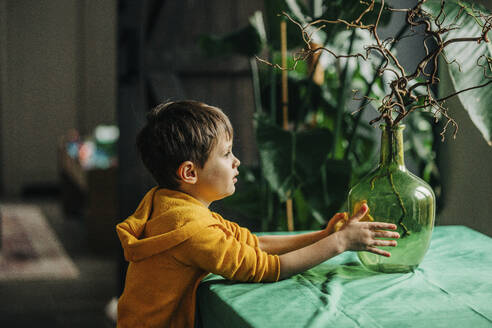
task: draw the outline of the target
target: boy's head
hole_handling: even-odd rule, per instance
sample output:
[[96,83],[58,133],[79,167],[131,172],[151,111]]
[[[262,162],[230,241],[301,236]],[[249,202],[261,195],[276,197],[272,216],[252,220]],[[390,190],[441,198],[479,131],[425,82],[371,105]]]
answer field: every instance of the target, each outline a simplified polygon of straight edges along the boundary
[[178,101],[158,105],[147,114],[147,123],[137,136],[137,146],[144,164],[161,187],[177,190],[180,185],[180,178],[177,173],[178,169],[182,163],[189,161],[199,168],[203,168],[211,152],[221,138],[232,141],[233,131],[231,124],[227,116],[218,108],[196,101]]

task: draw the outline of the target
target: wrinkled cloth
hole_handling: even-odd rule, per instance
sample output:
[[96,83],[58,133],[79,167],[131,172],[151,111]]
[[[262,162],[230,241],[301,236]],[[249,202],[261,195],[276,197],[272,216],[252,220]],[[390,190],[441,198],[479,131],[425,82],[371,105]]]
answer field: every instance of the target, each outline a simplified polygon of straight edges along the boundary
[[492,327],[492,238],[463,226],[437,226],[434,231],[430,248],[423,261],[414,272],[389,274],[371,272],[364,268],[355,253],[347,252],[329,260],[310,270],[274,284],[245,284],[228,282],[217,276],[207,277],[198,288],[198,303],[201,327],[283,327],[482,327]]
[[116,229],[121,242],[126,260],[130,262],[126,277],[124,290],[118,302],[118,327],[193,327],[196,301],[196,290],[201,280],[209,273],[214,273],[233,280],[257,282],[264,281],[277,281],[280,273],[280,264],[278,256],[267,254],[258,248],[258,238],[247,230],[211,211],[196,199],[182,192],[155,187],[146,194],[134,214],[117,225]]

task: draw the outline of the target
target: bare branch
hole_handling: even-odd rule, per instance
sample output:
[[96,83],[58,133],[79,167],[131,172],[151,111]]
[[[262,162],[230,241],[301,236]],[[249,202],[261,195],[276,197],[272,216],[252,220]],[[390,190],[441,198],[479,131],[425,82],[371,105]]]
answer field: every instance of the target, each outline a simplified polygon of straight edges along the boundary
[[[318,19],[306,24],[301,24],[286,13],[282,13],[288,20],[296,25],[301,32],[305,47],[293,55],[294,65],[289,68],[274,64],[257,57],[258,61],[282,70],[294,70],[299,60],[305,60],[320,52],[326,52],[335,58],[360,58],[366,61],[372,55],[380,56],[383,60],[376,74],[381,75],[385,72],[391,72],[393,79],[389,82],[390,92],[380,100],[381,104],[378,108],[379,116],[370,121],[370,125],[383,120],[390,126],[399,124],[406,116],[415,111],[429,108],[433,109],[436,121],[440,115],[447,120],[442,132],[443,138],[449,125],[454,126],[455,130],[453,136],[457,133],[458,125],[448,114],[444,104],[446,100],[463,92],[484,87],[492,83],[492,58],[482,55],[475,64],[483,70],[483,76],[489,80],[482,84],[464,89],[436,100],[431,91],[431,86],[439,82],[438,73],[438,64],[439,58],[443,58],[449,65],[456,64],[461,72],[461,64],[455,59],[449,61],[444,52],[445,48],[456,43],[473,43],[490,42],[487,35],[492,29],[492,15],[485,15],[472,7],[471,11],[462,5],[454,18],[448,24],[449,18],[445,10],[444,0],[441,0],[440,12],[434,17],[425,11],[422,7],[426,0],[419,0],[413,8],[399,9],[389,8],[390,11],[406,13],[406,23],[414,33],[402,36],[397,41],[393,38],[388,38],[382,41],[378,34],[378,28],[385,5],[385,0],[381,1],[380,6],[376,9],[375,0],[365,2],[361,1],[365,6],[355,21],[350,21],[340,18],[334,20]],[[346,54],[338,54],[324,46],[313,46],[312,38],[314,34],[334,24],[342,24],[348,29],[368,30],[374,40],[374,44],[367,45],[365,49],[366,53]],[[395,43],[405,38],[423,34],[423,44],[425,55],[418,63],[415,69],[411,74],[407,74],[392,50]],[[451,31],[462,28],[457,23],[464,13],[477,21],[481,28],[480,34],[465,37],[445,39],[445,35]],[[377,9],[377,18],[373,24],[363,23],[364,17]],[[358,98],[354,94],[354,99],[359,100],[371,101],[376,99],[368,97]],[[423,95],[416,94],[417,89],[422,87],[426,88]],[[431,48],[428,44],[431,39],[436,44]],[[418,27],[422,27],[423,32],[416,32]]]
[[437,100],[439,102],[444,101],[457,95],[464,92],[475,89],[482,88],[492,83],[492,79],[488,81],[487,82],[480,85],[477,85],[472,87],[466,88],[451,94],[445,97],[441,98]]

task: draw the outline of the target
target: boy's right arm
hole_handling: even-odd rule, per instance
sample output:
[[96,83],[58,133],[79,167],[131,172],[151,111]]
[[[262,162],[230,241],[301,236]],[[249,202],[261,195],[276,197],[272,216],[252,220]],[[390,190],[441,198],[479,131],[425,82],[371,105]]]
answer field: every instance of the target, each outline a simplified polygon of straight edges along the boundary
[[397,228],[395,224],[376,222],[359,222],[368,211],[367,205],[363,205],[359,212],[349,219],[347,223],[341,230],[330,235],[310,245],[279,256],[280,262],[280,279],[284,279],[296,274],[307,270],[345,251],[367,251],[384,256],[389,257],[390,253],[377,248],[377,246],[396,246],[396,240],[382,240],[377,238],[399,238],[399,233],[392,231],[382,231],[385,230],[394,230]]

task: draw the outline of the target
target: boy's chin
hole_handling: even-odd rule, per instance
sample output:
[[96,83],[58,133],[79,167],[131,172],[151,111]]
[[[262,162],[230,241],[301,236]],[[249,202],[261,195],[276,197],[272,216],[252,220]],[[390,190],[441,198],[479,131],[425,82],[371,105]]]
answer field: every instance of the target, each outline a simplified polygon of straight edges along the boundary
[[224,198],[227,197],[232,196],[235,192],[235,187],[233,186],[231,191],[224,196]]
[[230,192],[224,197],[227,197],[231,196],[235,193],[236,189],[235,186],[232,186],[232,188]]
[[221,195],[216,199],[214,200],[216,201],[226,198],[233,195],[235,192],[235,187],[232,187],[232,190]]

